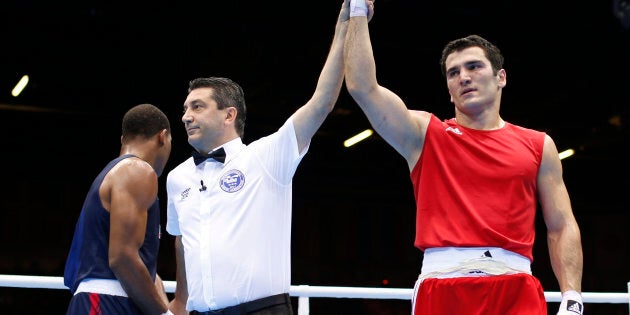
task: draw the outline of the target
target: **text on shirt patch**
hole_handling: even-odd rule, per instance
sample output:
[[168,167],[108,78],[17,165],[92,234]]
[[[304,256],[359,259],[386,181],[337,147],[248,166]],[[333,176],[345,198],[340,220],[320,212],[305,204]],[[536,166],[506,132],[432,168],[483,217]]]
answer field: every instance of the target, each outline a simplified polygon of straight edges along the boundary
[[181,195],[181,200],[184,200],[189,196],[190,188],[187,188],[187,189],[182,192],[181,191],[180,197]]
[[245,180],[244,174],[240,171],[235,169],[233,169],[226,172],[220,179],[219,184],[222,190],[226,192],[231,193],[241,190],[244,186]]

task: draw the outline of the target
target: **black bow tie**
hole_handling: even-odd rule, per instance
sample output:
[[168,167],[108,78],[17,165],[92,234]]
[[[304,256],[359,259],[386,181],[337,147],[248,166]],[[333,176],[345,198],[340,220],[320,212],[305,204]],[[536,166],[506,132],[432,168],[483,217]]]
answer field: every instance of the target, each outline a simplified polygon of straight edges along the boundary
[[226,155],[225,151],[223,147],[220,148],[210,153],[206,156],[203,155],[195,150],[193,150],[192,154],[195,164],[195,165],[199,165],[207,159],[211,158],[219,162],[223,163],[225,160]]

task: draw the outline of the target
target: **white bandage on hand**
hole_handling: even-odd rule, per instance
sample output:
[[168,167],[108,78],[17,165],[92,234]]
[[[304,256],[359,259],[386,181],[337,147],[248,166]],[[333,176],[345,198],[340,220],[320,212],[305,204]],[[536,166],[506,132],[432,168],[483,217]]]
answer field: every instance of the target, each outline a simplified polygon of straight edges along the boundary
[[350,17],[359,16],[366,16],[367,18],[368,12],[368,8],[365,0],[350,0]]
[[167,311],[160,315],[174,315],[170,310],[169,308]]
[[574,290],[570,290],[562,293],[562,299],[559,310],[557,315],[583,315],[584,308],[582,299],[581,294]]

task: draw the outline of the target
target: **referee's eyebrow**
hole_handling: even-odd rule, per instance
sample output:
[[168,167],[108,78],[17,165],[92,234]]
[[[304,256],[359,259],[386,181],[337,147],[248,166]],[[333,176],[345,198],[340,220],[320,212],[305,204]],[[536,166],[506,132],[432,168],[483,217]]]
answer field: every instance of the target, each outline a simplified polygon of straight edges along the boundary
[[196,99],[191,101],[187,103],[184,103],[183,106],[184,111],[187,107],[192,106],[202,106],[206,104],[206,103],[199,99]]

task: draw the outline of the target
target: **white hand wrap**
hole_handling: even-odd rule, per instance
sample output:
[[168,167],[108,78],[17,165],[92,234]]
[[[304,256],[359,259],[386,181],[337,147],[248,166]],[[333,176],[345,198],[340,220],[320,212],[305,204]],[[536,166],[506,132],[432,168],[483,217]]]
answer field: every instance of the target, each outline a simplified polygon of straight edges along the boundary
[[367,18],[368,12],[368,8],[365,0],[350,0],[350,17],[359,16],[366,16]]
[[559,310],[557,315],[583,315],[584,310],[583,305],[581,294],[574,290],[570,290],[562,293],[562,299]]
[[161,314],[162,315],[174,315],[170,310],[169,308],[165,313]]

